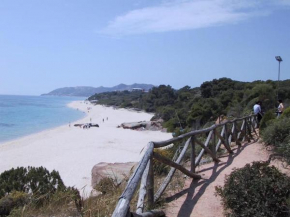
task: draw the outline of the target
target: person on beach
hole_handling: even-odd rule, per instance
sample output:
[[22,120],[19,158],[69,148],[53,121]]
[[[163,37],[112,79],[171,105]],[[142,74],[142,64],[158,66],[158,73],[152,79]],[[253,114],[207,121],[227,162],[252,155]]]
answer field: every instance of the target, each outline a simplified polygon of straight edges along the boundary
[[262,118],[261,102],[262,101],[257,101],[254,106],[253,108],[255,116],[256,114],[257,116],[258,126],[259,128],[259,124]]
[[103,121],[104,123],[104,118]]
[[108,116],[107,119],[108,121]]
[[279,106],[278,104],[277,113],[277,118],[279,118],[283,112],[284,110],[284,106],[282,100],[278,100]]

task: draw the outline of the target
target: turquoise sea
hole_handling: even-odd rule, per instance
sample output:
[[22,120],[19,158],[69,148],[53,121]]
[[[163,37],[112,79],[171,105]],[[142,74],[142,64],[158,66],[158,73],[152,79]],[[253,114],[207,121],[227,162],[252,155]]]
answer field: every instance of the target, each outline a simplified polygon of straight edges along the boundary
[[83,100],[86,98],[74,97],[67,97],[45,96],[24,96],[4,95],[0,95],[0,143],[22,137],[24,136],[42,131],[46,129],[52,128],[66,124],[68,124],[85,116],[83,112],[67,107],[67,104],[73,101],[79,100]]

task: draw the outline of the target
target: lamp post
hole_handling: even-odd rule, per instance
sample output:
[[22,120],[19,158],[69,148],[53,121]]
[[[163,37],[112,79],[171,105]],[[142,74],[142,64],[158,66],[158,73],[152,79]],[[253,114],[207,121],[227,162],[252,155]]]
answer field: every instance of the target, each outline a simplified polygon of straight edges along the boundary
[[277,56],[275,57],[278,62],[279,62],[278,75],[278,80],[277,95],[277,100],[279,100],[279,90],[280,76],[280,62],[282,62],[283,61],[281,57],[279,56]]

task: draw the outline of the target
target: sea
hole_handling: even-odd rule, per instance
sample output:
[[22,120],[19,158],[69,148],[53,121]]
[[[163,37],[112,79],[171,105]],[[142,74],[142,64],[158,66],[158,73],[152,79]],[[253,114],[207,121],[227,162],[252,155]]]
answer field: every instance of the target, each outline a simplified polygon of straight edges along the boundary
[[77,120],[85,116],[83,112],[68,107],[67,104],[73,101],[82,101],[86,99],[83,97],[76,97],[42,96],[27,96],[5,95],[0,95],[0,144],[4,142],[12,140],[48,129],[64,125]]

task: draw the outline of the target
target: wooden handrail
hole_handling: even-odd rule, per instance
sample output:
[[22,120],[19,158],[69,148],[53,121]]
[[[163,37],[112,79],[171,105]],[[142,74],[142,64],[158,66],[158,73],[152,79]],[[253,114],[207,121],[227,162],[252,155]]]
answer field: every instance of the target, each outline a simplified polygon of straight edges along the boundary
[[[164,215],[164,212],[156,210],[144,212],[146,194],[148,202],[146,207],[152,207],[155,202],[159,199],[171,180],[176,170],[177,169],[189,176],[193,178],[200,178],[200,175],[195,173],[195,169],[199,164],[204,153],[207,152],[215,162],[220,160],[215,156],[216,154],[222,144],[229,153],[233,153],[230,146],[232,141],[238,145],[241,145],[240,141],[244,141],[253,138],[252,132],[257,136],[255,129],[256,123],[256,115],[251,115],[244,117],[226,121],[226,122],[203,129],[189,132],[168,140],[159,142],[149,142],[145,152],[141,160],[136,168],[119,200],[112,216],[115,217],[124,217],[131,216],[130,207],[130,202],[141,180],[136,212],[135,216],[146,216],[151,217]],[[172,167],[157,191],[154,196],[154,185],[153,162],[153,158]],[[176,161],[168,159],[157,153],[154,153],[154,148],[165,147],[175,142],[184,141],[182,140],[187,139]],[[191,144],[191,168],[188,170],[180,164],[189,146]],[[206,141],[204,143],[198,140],[195,136],[208,133]],[[202,149],[196,157],[195,148],[196,145],[200,145]],[[212,149],[208,148],[209,143],[213,144]],[[217,128],[222,128],[219,134]],[[236,124],[241,121],[243,121],[241,125]],[[227,125],[233,126],[229,130]],[[218,140],[216,144],[216,136]],[[177,156],[178,152],[174,155]]]

